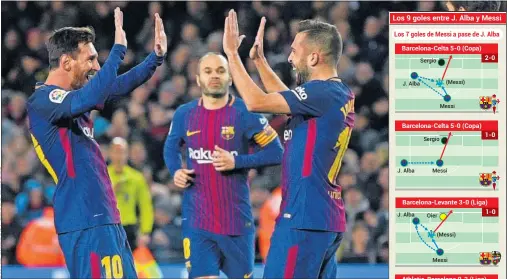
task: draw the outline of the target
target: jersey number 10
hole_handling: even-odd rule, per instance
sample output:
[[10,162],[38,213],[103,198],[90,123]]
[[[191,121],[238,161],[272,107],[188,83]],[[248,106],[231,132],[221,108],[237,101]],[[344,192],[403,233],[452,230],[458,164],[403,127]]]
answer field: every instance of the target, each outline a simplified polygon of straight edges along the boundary
[[123,278],[123,270],[121,257],[119,255],[115,255],[113,256],[106,256],[102,258],[101,263],[106,273],[106,279],[119,279]]

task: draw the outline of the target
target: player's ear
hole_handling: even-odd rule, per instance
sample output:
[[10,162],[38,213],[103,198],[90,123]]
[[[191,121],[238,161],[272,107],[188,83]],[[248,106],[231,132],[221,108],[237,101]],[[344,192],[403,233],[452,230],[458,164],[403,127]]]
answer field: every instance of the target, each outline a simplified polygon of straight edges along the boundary
[[64,69],[65,71],[69,71],[71,70],[71,66],[72,58],[67,54],[63,54],[60,59],[60,68]]
[[196,75],[196,81],[198,86],[201,87],[200,82],[199,75]]
[[309,61],[308,61],[310,66],[313,67],[314,67],[319,63],[320,57],[319,53],[313,52],[312,52],[309,57]]
[[233,82],[232,74],[229,73],[229,86],[232,86]]

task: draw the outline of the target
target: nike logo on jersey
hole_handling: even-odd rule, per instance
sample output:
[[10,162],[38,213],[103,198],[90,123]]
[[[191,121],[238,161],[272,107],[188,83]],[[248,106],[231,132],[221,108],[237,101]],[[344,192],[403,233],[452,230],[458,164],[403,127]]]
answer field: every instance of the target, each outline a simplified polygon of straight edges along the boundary
[[251,273],[247,274],[244,275],[244,278],[247,279],[251,277],[253,273],[253,270]]
[[194,131],[190,131],[188,129],[186,134],[188,138],[189,137],[192,136],[201,132],[200,130]]

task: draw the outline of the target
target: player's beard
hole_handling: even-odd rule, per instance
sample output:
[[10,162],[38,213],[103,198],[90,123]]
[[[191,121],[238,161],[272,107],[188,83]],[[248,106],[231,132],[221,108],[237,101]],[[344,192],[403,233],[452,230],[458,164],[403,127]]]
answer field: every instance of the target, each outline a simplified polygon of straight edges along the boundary
[[80,89],[81,88],[93,77],[94,73],[94,71],[88,71],[84,73],[80,72],[74,75],[73,80],[71,84],[71,88],[74,90]]
[[220,99],[224,97],[226,95],[226,91],[224,90],[225,91],[215,92],[211,92],[203,91],[203,95],[216,99]]
[[307,65],[305,65],[301,67],[296,67],[296,85],[299,86],[309,81],[311,74],[311,72]]
[[[203,87],[202,94],[206,96],[211,98],[218,99],[224,98],[227,93],[227,82],[226,84],[222,84],[222,86],[218,88],[210,88],[210,86],[208,85]],[[201,84],[205,84],[202,80],[201,83]]]

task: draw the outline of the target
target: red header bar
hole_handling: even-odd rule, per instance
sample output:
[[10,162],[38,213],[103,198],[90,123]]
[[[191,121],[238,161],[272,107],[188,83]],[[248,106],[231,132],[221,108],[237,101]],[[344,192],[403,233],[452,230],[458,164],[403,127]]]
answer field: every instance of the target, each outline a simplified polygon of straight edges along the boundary
[[[487,131],[489,132],[494,131],[498,131],[498,121],[494,120],[486,120],[478,121],[473,120],[469,121],[455,120],[450,121],[446,120],[420,120],[422,121],[414,120],[396,120],[395,123],[395,131],[463,131]],[[479,99],[478,102],[479,105]]]
[[390,12],[389,20],[390,24],[435,24],[458,25],[468,24],[471,25],[481,25],[502,24],[506,23],[506,12],[476,12],[478,13],[470,12]]
[[479,44],[475,43],[463,44],[433,43],[407,43],[401,44],[395,44],[395,54],[489,54],[498,53],[498,44]]
[[[396,208],[460,208],[498,208],[498,198],[471,198],[467,197],[445,198],[406,198],[396,197]],[[479,180],[479,173],[477,176]]]
[[396,276],[395,274],[395,279],[465,279],[463,278],[472,279],[498,279],[498,275],[492,274],[437,274],[406,274],[400,275],[402,274],[397,274]]

